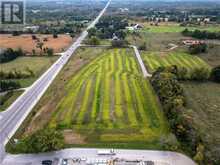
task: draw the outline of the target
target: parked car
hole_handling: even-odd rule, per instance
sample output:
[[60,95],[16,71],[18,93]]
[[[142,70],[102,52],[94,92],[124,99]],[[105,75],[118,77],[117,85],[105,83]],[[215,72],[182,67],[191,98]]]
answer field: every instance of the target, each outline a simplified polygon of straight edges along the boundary
[[42,165],[52,165],[53,161],[52,163],[52,160],[43,160],[42,163]]

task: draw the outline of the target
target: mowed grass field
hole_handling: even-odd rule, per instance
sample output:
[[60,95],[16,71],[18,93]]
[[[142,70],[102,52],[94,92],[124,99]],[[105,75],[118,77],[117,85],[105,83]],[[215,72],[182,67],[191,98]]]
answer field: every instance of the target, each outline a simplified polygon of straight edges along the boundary
[[[150,142],[159,140],[161,136],[166,136],[168,132],[167,124],[155,94],[148,80],[144,79],[134,56],[134,53],[132,49],[112,49],[104,51],[104,52],[81,69],[69,80],[65,87],[66,95],[57,103],[49,122],[49,127],[54,127],[58,129],[65,130],[72,129],[76,134],[82,138],[84,144],[89,144],[102,143],[106,146],[106,143],[135,143]],[[69,136],[75,136],[73,134]]]
[[204,67],[208,69],[210,69],[210,66],[204,61],[200,58],[196,56],[185,53],[179,52],[174,52],[166,54],[164,54],[161,52],[142,52],[142,56],[145,64],[146,66],[150,71],[151,72],[153,72],[160,67],[165,67],[175,65],[178,67],[185,67],[189,72],[197,68],[201,68]]
[[36,79],[52,65],[59,57],[35,57],[29,56],[31,57],[25,56],[21,57],[19,57],[12,61],[5,63],[0,64],[0,70],[4,72],[9,72],[15,70],[23,72],[25,72],[27,68],[31,69],[34,72],[35,76],[35,77],[28,78],[24,79],[20,79],[18,80],[21,84],[22,87],[27,87],[31,85]]

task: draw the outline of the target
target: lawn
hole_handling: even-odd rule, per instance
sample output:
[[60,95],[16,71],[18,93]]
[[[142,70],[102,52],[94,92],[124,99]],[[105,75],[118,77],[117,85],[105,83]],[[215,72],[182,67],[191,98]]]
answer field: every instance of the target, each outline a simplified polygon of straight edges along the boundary
[[52,65],[58,58],[59,57],[29,57],[25,56],[23,57],[19,57],[16,59],[12,61],[5,63],[1,63],[0,65],[1,71],[5,72],[9,72],[15,70],[15,69],[18,71],[25,72],[27,68],[31,69],[34,73],[35,75],[35,77],[34,77],[23,79],[18,80],[21,84],[22,87],[27,87],[31,85],[36,79]]
[[[33,116],[30,120],[25,134],[27,134],[46,125],[62,130],[64,134],[66,143],[70,145],[74,145],[100,147],[114,146],[138,148],[142,148],[159,146],[160,138],[169,136],[168,126],[163,114],[156,96],[148,80],[144,79],[137,63],[132,49],[119,49],[89,48],[85,48],[75,54],[75,55],[65,67],[36,108]],[[62,75],[65,70],[68,75]],[[55,88],[62,88],[62,91]],[[74,66],[79,69],[74,70]],[[57,87],[57,83],[62,86]]]
[[144,62],[146,66],[149,70],[150,72],[154,72],[157,68],[162,67],[170,66],[174,65],[187,68],[190,72],[191,71],[194,69],[204,67],[209,69],[210,67],[207,63],[200,58],[196,56],[185,53],[177,52],[168,53],[158,52],[142,52],[142,56],[144,60]]
[[24,92],[22,91],[13,91],[9,92],[7,94],[1,95],[0,96],[0,112],[6,110],[19,96]]
[[208,150],[212,152],[212,154],[218,154],[219,157],[220,149],[220,96],[220,84],[209,82],[198,83],[194,82],[184,82],[182,84],[184,88],[185,93],[187,100],[187,107],[189,110],[185,113],[190,116],[193,121],[194,126],[198,129],[198,131],[201,135],[201,137],[209,147]]

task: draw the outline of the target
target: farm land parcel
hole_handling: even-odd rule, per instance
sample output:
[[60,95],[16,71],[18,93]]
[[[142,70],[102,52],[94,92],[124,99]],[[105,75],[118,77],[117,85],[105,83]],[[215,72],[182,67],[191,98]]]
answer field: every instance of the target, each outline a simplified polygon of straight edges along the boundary
[[220,31],[220,27],[219,25],[213,26],[207,26],[209,25],[203,26],[180,26],[179,24],[170,22],[168,23],[159,23],[159,26],[152,26],[148,23],[144,23],[142,24],[144,27],[142,31],[144,32],[157,33],[177,33],[181,32],[185,29],[188,28],[190,30],[196,30],[196,29],[200,30],[204,30],[212,32],[215,32]]
[[107,147],[140,148],[159,148],[159,141],[161,137],[166,137],[170,135],[167,123],[164,117],[156,96],[148,80],[144,79],[140,70],[132,49],[122,49],[80,48],[77,52],[67,64],[45,95],[24,124],[23,127],[26,127],[22,135],[27,135],[36,130],[42,128],[46,125],[58,129],[63,130],[65,138],[67,144],[84,146]]
[[175,65],[179,67],[183,67],[187,69],[189,72],[189,73],[195,69],[204,68],[210,69],[210,66],[204,61],[200,58],[196,56],[191,55],[186,53],[180,52],[171,52],[164,55],[162,52],[148,52],[144,51],[146,52],[142,52],[142,57],[147,68],[152,72],[156,71],[159,67],[165,67]]
[[[37,41],[32,39],[32,35],[28,34],[26,34],[18,36],[14,36],[7,34],[1,34],[0,37],[0,48],[11,48],[16,49],[20,48],[29,54],[31,54],[33,49],[35,49],[36,53],[40,53],[40,49],[36,47],[37,45]],[[53,38],[53,36],[51,35],[44,35],[36,34],[35,36],[42,42],[44,43],[44,48],[53,48],[55,53],[60,53],[64,50],[69,47],[69,45],[73,42],[72,38],[68,35],[58,35],[58,38]],[[43,41],[43,40],[47,38],[47,41]]]

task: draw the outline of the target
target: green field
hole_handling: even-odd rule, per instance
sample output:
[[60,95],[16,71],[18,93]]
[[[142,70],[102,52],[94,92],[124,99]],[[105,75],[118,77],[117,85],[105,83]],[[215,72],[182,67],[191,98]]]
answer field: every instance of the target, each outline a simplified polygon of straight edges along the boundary
[[184,87],[184,91],[187,99],[187,105],[186,105],[188,110],[185,112],[192,120],[193,124],[200,134],[202,139],[208,147],[209,148],[206,148],[207,153],[209,151],[214,155],[219,156],[220,146],[220,119],[219,121],[220,115],[220,84],[211,82],[183,82],[182,85]]
[[18,80],[21,84],[22,87],[26,87],[31,85],[40,75],[44,72],[56,61],[58,57],[30,57],[26,56],[24,57],[20,57],[12,61],[6,63],[0,64],[1,71],[5,72],[9,72],[15,70],[15,69],[18,71],[25,72],[27,67],[28,68],[30,69],[34,72],[35,76],[35,77],[28,78],[24,79],[20,79]]
[[153,72],[160,67],[165,67],[174,65],[187,68],[188,71],[192,71],[194,69],[204,67],[209,69],[210,68],[209,65],[200,58],[196,56],[191,55],[184,53],[178,52],[174,53],[170,53],[166,55],[160,55],[160,53],[158,52],[142,52],[142,56],[144,60],[144,62],[146,66],[150,71],[151,72]]
[[175,24],[171,25],[166,25],[154,26],[146,25],[142,31],[146,32],[155,33],[177,33],[181,32],[185,29],[188,28],[190,30],[196,30],[196,29],[200,30],[204,30],[212,32],[220,31],[220,27],[218,26],[211,26],[207,27],[203,26],[187,27],[179,26],[178,24]]
[[104,143],[111,142],[115,143],[146,142],[158,141],[161,136],[166,136],[168,132],[166,120],[164,118],[156,97],[149,82],[143,78],[138,65],[131,49],[111,49],[106,51],[93,60],[79,71],[66,85],[65,91],[68,91],[63,99],[59,101],[59,102],[54,110],[49,122],[49,126],[65,130],[66,129],[72,129],[84,137],[87,144],[96,143]]

